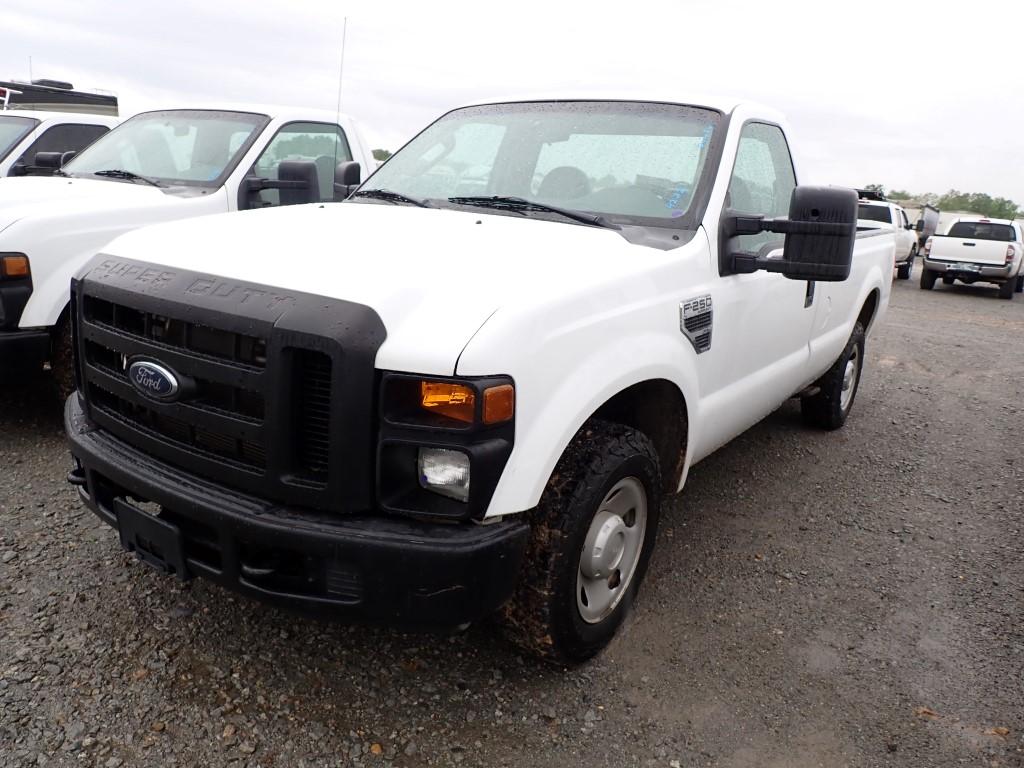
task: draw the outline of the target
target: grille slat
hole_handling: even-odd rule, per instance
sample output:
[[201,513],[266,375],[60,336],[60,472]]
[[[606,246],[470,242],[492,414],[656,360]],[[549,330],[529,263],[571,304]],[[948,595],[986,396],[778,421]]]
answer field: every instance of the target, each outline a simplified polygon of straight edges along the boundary
[[330,357],[323,353],[309,350],[295,350],[294,384],[297,397],[296,408],[296,429],[297,451],[301,473],[314,480],[325,480],[329,469],[330,427],[329,407],[330,403],[329,396],[332,386],[332,365]]

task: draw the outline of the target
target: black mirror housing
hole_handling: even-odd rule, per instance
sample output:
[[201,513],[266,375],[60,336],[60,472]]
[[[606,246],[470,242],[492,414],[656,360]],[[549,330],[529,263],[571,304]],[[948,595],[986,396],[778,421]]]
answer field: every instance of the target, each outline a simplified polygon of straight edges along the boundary
[[915,224],[914,228],[918,233],[923,232],[924,228],[924,219],[919,219]]
[[34,163],[35,167],[41,169],[55,170],[60,168],[62,163],[62,157],[63,153],[59,152],[39,152],[35,154]]
[[731,273],[748,273],[761,270],[779,273],[790,279],[816,281],[844,281],[851,272],[858,208],[857,191],[838,187],[797,186],[792,193],[788,219],[768,219],[758,216],[746,216],[728,212],[722,224],[726,237],[769,231],[786,235],[781,259],[742,254],[731,255]]
[[343,200],[349,196],[361,183],[361,165],[356,161],[345,161],[338,164],[335,170],[334,183],[333,187],[335,200]]

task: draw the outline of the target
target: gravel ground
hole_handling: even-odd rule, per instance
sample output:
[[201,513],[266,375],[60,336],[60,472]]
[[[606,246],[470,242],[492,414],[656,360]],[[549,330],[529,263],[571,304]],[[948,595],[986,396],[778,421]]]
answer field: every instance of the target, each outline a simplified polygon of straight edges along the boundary
[[1024,579],[1021,484],[1024,479],[1024,300],[1000,301],[989,287],[918,290],[915,282],[896,282],[889,318],[869,342],[867,374],[846,429],[831,435],[802,429],[795,404],[787,405],[695,469],[684,493],[670,504],[639,607],[626,630],[606,653],[581,669],[561,670],[539,665],[504,643],[496,629],[479,625],[458,636],[408,635],[381,628],[313,623],[240,599],[200,580],[184,585],[150,571],[120,551],[115,534],[81,507],[63,479],[70,464],[46,381],[7,373],[0,394],[0,765],[151,766],[758,766],[1024,766]]

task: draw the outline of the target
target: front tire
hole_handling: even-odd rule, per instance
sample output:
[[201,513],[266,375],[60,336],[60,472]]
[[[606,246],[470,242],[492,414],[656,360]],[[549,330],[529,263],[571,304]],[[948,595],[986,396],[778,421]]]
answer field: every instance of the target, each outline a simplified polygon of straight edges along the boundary
[[804,421],[807,425],[827,430],[834,430],[843,426],[852,408],[862,373],[865,342],[865,329],[858,321],[843,352],[833,365],[816,383],[818,390],[817,394],[801,399],[801,412]]
[[592,419],[579,431],[559,461],[538,506],[531,516],[531,535],[520,580],[513,598],[504,606],[501,617],[513,642],[544,659],[562,663],[579,663],[597,654],[609,643],[630,612],[653,550],[659,517],[661,478],[658,456],[651,441],[642,432],[623,425]]
[[57,395],[62,403],[75,391],[73,344],[69,319],[65,318],[54,328],[51,344],[50,365]]

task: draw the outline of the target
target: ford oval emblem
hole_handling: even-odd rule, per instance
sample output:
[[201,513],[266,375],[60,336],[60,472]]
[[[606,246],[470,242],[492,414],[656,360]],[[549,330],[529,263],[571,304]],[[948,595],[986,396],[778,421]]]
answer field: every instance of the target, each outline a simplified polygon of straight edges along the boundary
[[171,401],[177,398],[180,388],[178,378],[172,371],[160,364],[150,361],[135,361],[129,366],[128,377],[135,388],[143,394],[151,398],[164,401]]

